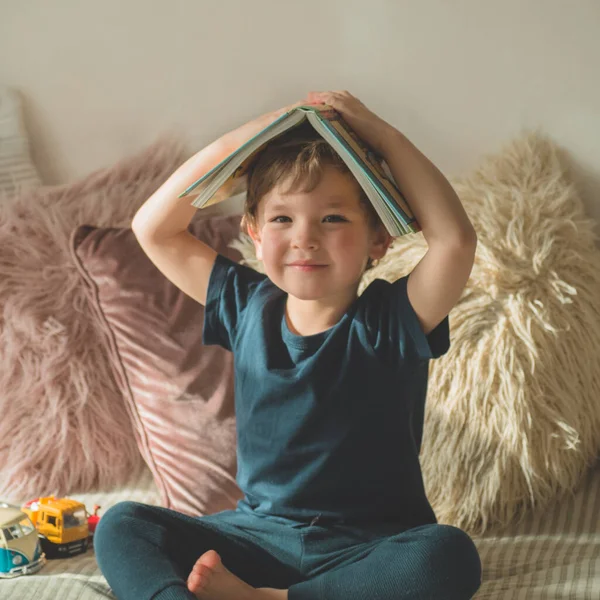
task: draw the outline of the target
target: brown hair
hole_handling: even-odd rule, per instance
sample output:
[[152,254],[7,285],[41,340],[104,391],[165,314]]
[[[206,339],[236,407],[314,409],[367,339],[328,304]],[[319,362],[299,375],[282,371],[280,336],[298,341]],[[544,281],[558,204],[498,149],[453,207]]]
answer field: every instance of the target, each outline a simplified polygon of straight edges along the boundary
[[[332,166],[353,179],[359,192],[359,201],[366,214],[369,227],[374,231],[384,226],[364,191],[344,162],[330,144],[308,122],[304,122],[279,136],[258,153],[249,166],[247,173],[247,192],[244,208],[244,214],[240,225],[247,233],[250,226],[256,232],[258,228],[258,209],[260,201],[275,187],[289,178],[290,184],[285,192],[300,191],[308,194],[317,187],[321,180],[325,167]],[[373,260],[369,256],[365,271],[374,267]]]

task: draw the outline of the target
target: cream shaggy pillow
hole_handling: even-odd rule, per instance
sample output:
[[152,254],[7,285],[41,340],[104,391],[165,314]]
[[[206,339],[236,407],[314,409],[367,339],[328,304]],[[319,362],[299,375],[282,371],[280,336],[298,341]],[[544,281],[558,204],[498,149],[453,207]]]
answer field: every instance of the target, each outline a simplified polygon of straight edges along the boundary
[[128,227],[137,209],[186,159],[178,142],[164,137],[134,156],[94,173],[75,183],[58,186],[46,186],[22,192],[7,202],[0,201],[0,437],[0,498],[15,501],[50,493],[67,494],[76,489],[82,492],[96,486],[111,487],[121,482],[142,464],[127,409],[115,380],[101,323],[88,309],[85,287],[71,258],[69,247],[70,234],[76,226],[87,223],[103,226]]
[[[460,300],[450,314],[451,347],[447,354],[431,363],[422,448],[420,456],[426,491],[440,523],[451,524],[477,536],[495,525],[505,526],[533,506],[542,509],[560,494],[574,490],[588,466],[594,463],[600,444],[600,252],[595,245],[594,222],[585,217],[583,205],[560,162],[557,146],[538,131],[526,132],[495,155],[488,156],[470,177],[452,182],[478,234],[478,248],[470,280]],[[409,273],[428,249],[422,233],[396,238],[385,257],[362,278],[359,295],[375,277],[392,281]],[[245,256],[242,262],[264,273],[249,237],[243,233],[231,244]]]

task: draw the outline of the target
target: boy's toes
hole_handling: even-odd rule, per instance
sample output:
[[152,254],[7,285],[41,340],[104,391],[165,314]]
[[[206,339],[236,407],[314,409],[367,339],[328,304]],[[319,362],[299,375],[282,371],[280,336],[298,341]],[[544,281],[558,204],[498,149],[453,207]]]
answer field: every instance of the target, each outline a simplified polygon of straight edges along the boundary
[[210,569],[215,569],[222,562],[220,557],[218,553],[214,550],[208,550],[197,560],[195,566],[200,564],[209,568]]
[[201,575],[196,571],[195,567],[190,573],[187,580],[187,586],[189,590],[193,593],[201,589]]
[[187,587],[192,593],[196,593],[205,588],[214,570],[221,562],[220,556],[213,550],[209,550],[198,559],[194,565],[187,579]]

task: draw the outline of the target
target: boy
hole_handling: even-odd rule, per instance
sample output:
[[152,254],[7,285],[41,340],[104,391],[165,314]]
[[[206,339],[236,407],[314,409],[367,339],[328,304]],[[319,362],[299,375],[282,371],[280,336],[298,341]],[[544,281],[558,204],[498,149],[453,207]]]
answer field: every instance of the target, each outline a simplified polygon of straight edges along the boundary
[[481,583],[481,565],[475,545],[463,530],[438,523],[424,491],[418,456],[421,443],[428,361],[445,353],[449,346],[448,312],[460,297],[473,265],[477,236],[455,192],[441,173],[398,131],[371,112],[347,91],[311,93],[302,103],[326,103],[337,109],[360,136],[384,157],[422,227],[429,250],[410,275],[391,283],[376,278],[359,298],[356,293],[364,271],[387,252],[391,239],[356,181],[333,150],[310,127],[293,131],[271,143],[250,168],[244,220],[266,272],[266,276],[221,256],[186,232],[196,209],[176,195],[291,106],[266,115],[224,136],[185,163],[140,209],[131,224],[142,247],[164,275],[205,307],[203,343],[219,344],[235,353],[238,482],[244,494],[236,509],[196,518],[129,501],[109,509],[99,524],[95,544],[99,565],[119,599],[323,600],[437,598],[447,600],[471,598]]

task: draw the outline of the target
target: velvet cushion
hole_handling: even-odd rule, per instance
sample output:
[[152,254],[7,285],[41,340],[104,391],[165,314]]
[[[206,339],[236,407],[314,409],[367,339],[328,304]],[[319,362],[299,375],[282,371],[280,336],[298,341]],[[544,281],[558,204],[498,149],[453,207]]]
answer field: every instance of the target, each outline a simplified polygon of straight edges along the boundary
[[[594,222],[586,216],[582,202],[561,158],[558,146],[539,131],[525,132],[495,154],[485,157],[475,171],[462,179],[451,180],[477,232],[478,244],[474,267],[462,297],[449,314],[451,343],[449,353],[431,362],[423,438],[420,456],[426,492],[440,522],[451,524],[475,535],[525,517],[531,509],[543,511],[553,500],[576,489],[590,465],[594,465],[600,446],[600,256]],[[393,281],[411,272],[428,248],[422,233],[396,238],[381,263],[364,275],[358,294],[376,277]],[[231,244],[243,254],[242,263],[263,272],[249,237],[244,233]]]
[[[236,465],[236,444],[233,385],[233,355],[220,346],[202,346],[204,306],[182,292],[158,270],[143,251],[130,228],[101,228],[82,226],[74,230],[71,239],[72,255],[88,285],[90,308],[96,311],[104,325],[111,363],[134,426],[137,444],[155,479],[163,506],[189,514],[203,515],[234,507],[241,493],[235,481]],[[239,260],[240,254],[226,246],[238,233],[241,216],[232,215],[193,220],[189,229],[196,237],[232,260]]]

